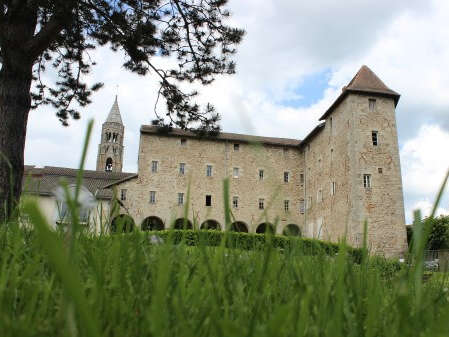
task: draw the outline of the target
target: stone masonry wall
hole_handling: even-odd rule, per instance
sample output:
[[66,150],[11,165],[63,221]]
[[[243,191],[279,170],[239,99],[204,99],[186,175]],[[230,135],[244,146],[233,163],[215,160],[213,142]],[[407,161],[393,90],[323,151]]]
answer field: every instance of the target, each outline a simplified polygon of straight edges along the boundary
[[[353,122],[354,146],[351,154],[354,165],[352,180],[355,187],[352,198],[357,205],[351,209],[354,226],[352,230],[353,235],[360,238],[363,234],[363,225],[357,228],[356,224],[362,224],[366,219],[368,226],[368,243],[373,252],[382,252],[386,255],[397,255],[404,252],[407,248],[403,196],[397,132],[395,116],[395,108],[393,98],[371,97],[363,95],[351,95],[348,109],[354,113]],[[363,174],[371,174],[371,188],[364,188]],[[378,146],[373,146],[372,135],[373,130],[378,132]],[[369,111],[368,99],[376,99],[374,111]]]
[[[178,206],[178,193],[184,193],[186,199],[188,187],[190,183],[190,199],[188,219],[193,222],[199,224],[209,219],[217,220],[224,230],[223,181],[228,176],[230,180],[230,202],[232,207],[232,196],[238,196],[239,201],[238,208],[232,208],[232,214],[235,221],[243,221],[251,232],[255,232],[258,225],[264,222],[275,223],[275,217],[279,215],[279,223],[276,233],[281,233],[286,225],[293,224],[303,227],[303,216],[300,212],[299,204],[303,189],[299,182],[299,174],[303,166],[303,157],[298,148],[269,145],[256,145],[239,142],[239,151],[234,151],[234,142],[229,141],[186,138],[186,145],[181,145],[181,137],[176,137],[142,133],[140,141],[138,173],[138,177],[118,185],[117,189],[127,189],[127,200],[123,202],[139,228],[145,217],[156,216],[163,220],[165,228],[169,228],[175,219],[183,218],[184,206]],[[156,204],[150,204],[149,198],[150,191],[156,191]],[[151,161],[158,161],[158,173],[151,173]],[[205,206],[205,195],[212,195],[212,207]],[[212,165],[213,171],[211,178],[206,176],[206,165]],[[261,197],[265,200],[265,210],[259,210],[258,202]],[[179,163],[185,163],[185,174],[181,175],[179,171]],[[289,183],[284,183],[284,171],[289,171],[290,179]],[[233,178],[233,167],[239,168],[239,178]],[[264,179],[259,181],[259,169],[264,169]],[[284,211],[284,200],[289,200],[289,211]]]
[[[305,145],[306,183],[305,196],[307,203],[305,218],[308,236],[336,242],[347,235],[349,210],[351,206],[350,189],[350,176],[349,151],[351,130],[347,122],[346,113],[348,101],[344,100],[333,112],[326,122],[324,128]],[[332,183],[334,183],[334,195],[333,192]]]

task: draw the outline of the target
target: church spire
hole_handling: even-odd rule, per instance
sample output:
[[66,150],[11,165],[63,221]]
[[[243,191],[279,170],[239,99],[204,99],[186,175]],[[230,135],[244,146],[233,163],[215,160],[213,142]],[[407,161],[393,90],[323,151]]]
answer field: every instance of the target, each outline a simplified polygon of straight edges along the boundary
[[117,94],[113,104],[106,120],[102,126],[102,134],[97,157],[97,171],[116,172],[121,172],[123,164],[123,154],[124,126],[122,120],[118,103]]
[[122,124],[123,126],[123,123],[121,117],[120,111],[118,103],[117,94],[115,97],[115,100],[112,107],[106,120],[106,124],[108,122]]

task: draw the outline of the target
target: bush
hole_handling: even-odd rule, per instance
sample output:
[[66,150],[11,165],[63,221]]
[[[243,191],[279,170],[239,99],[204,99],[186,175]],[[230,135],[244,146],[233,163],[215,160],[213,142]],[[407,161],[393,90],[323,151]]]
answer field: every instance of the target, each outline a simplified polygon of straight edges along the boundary
[[427,218],[424,222],[426,226],[431,226],[431,231],[429,235],[427,249],[431,250],[435,250],[448,249],[449,247],[449,216],[441,216],[434,218]]
[[[251,233],[231,232],[225,232],[210,230],[194,231],[196,230],[164,230],[166,231],[146,232],[146,236],[158,235],[166,241],[178,244],[182,242],[189,246],[196,246],[200,244],[208,246],[220,246],[224,237],[226,240],[226,247],[248,250],[258,250],[262,249],[271,243],[272,247],[289,252],[295,251],[303,255],[324,255],[335,256],[338,252],[340,248],[339,244],[312,239],[304,238]],[[346,250],[356,263],[360,263],[363,255],[363,250],[359,248],[354,248],[345,246]]]

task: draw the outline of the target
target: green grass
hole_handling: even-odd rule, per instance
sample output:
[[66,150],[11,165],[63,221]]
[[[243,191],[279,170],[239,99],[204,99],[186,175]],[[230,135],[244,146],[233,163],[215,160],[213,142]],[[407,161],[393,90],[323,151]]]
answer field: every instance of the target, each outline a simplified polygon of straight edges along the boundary
[[[444,336],[449,334],[449,296],[446,274],[420,283],[420,301],[413,271],[405,266],[402,270],[388,269],[389,263],[379,258],[366,259],[362,264],[356,264],[342,251],[335,258],[324,254],[312,256],[303,255],[300,250],[278,250],[268,244],[261,250],[231,249],[220,247],[174,245],[168,240],[163,244],[150,244],[149,235],[142,233],[94,237],[81,234],[76,238],[72,257],[68,239],[44,228],[29,231],[11,225],[0,230],[0,336],[268,336]],[[27,205],[34,221],[39,221],[32,205]]]
[[[135,233],[96,236],[77,229],[77,195],[72,201],[67,193],[72,216],[72,225],[66,233],[52,231],[33,200],[24,200],[20,220],[0,226],[0,336],[118,336],[180,336],[184,337],[219,336],[420,336],[449,336],[449,298],[447,274],[424,275],[423,256],[429,227],[417,212],[415,216],[415,235],[408,262],[399,268],[396,262],[370,256],[362,249],[359,259],[354,259],[353,250],[340,243],[337,254],[321,249],[313,250],[313,255],[301,248],[301,240],[294,240],[287,246],[279,246],[280,239],[269,235],[262,239],[250,239],[258,242],[257,249],[248,249],[247,245],[226,247],[227,231],[214,247],[204,237],[217,237],[215,233],[198,235],[194,246],[188,236],[195,236],[195,231],[183,237],[178,230],[159,233],[165,240],[160,244],[151,244],[151,233]],[[435,203],[435,210],[446,184],[447,176]],[[225,201],[229,198],[226,182],[224,188]],[[228,226],[232,217],[227,212],[226,221]]]

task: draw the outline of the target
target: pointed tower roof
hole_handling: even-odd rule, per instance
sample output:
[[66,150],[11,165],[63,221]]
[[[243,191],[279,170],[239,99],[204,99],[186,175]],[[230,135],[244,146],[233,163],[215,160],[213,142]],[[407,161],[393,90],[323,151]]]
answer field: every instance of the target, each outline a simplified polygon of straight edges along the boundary
[[365,65],[363,65],[357,73],[345,88],[347,90],[361,91],[382,93],[386,94],[395,95],[399,96],[399,94],[387,87],[380,79],[370,68]]
[[107,118],[105,122],[110,122],[114,123],[123,124],[122,121],[120,111],[118,104],[117,95],[115,96],[115,100]]
[[370,68],[365,65],[363,65],[352,79],[348,84],[349,85],[343,87],[341,94],[320,119],[320,120],[324,120],[338,105],[346,96],[348,93],[365,94],[375,96],[380,96],[393,98],[396,106],[399,100],[400,95],[396,92],[387,87],[383,82]]

